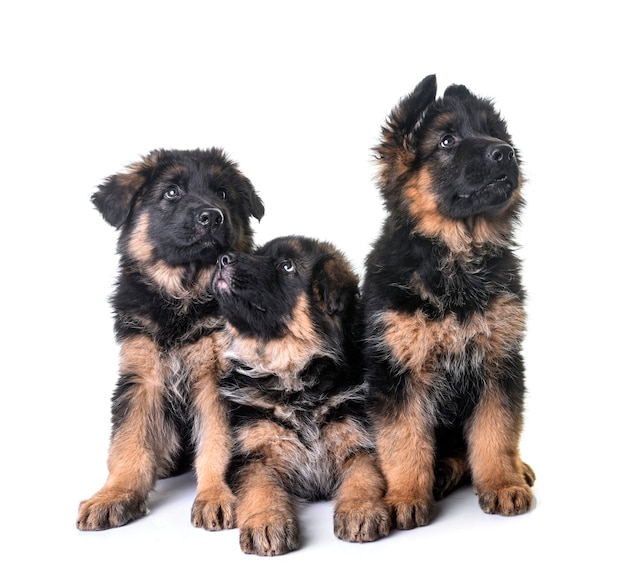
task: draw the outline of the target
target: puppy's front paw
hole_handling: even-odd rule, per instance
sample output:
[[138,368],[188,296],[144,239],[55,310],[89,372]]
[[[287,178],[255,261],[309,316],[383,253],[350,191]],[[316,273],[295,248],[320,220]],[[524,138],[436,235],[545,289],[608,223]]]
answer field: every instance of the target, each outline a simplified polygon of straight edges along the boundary
[[479,503],[481,508],[485,513],[492,514],[498,514],[506,516],[513,516],[527,512],[531,508],[532,502],[532,492],[528,485],[524,484],[519,486],[510,486],[499,488],[494,490],[478,491]]
[[398,500],[388,499],[388,503],[393,517],[395,521],[395,527],[400,530],[407,530],[422,526],[428,525],[434,516],[435,510],[435,503],[433,498],[425,498],[421,500],[402,501]]
[[384,502],[374,502],[372,503],[361,503],[345,504],[337,508],[334,517],[334,534],[340,539],[351,542],[371,542],[387,535],[391,528],[391,518]]
[[221,491],[217,494],[212,494],[205,492],[198,494],[192,507],[191,516],[192,525],[199,528],[203,528],[207,530],[214,531],[225,529],[230,529],[236,526],[235,519],[235,496],[229,491]]
[[147,511],[145,499],[132,492],[124,491],[102,490],[89,499],[80,503],[76,525],[79,530],[86,531],[92,531],[103,530],[122,526],[133,520],[144,516]]
[[240,530],[240,545],[243,552],[263,556],[275,556],[284,554],[297,549],[299,545],[299,527],[296,519],[275,511],[269,511],[264,513],[256,514],[242,523]]

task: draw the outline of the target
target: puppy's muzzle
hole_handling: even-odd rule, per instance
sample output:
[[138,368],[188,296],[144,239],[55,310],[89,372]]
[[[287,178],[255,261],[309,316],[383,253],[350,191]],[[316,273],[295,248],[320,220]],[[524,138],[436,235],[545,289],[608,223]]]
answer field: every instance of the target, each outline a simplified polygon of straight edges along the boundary
[[212,286],[215,292],[216,293],[226,295],[231,292],[231,290],[233,279],[233,273],[232,268],[236,261],[235,257],[231,254],[222,254],[217,261],[217,266],[212,281]]

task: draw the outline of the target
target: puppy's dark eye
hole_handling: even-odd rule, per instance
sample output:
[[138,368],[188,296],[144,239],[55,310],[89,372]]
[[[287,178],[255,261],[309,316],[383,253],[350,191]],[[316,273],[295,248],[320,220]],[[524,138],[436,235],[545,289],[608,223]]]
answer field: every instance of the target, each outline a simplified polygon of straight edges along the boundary
[[222,189],[221,189],[217,191],[216,194],[220,199],[225,200],[227,196],[226,191]]
[[294,272],[296,267],[292,260],[288,259],[284,259],[279,265],[280,269],[286,273],[290,273]]
[[181,194],[181,192],[179,188],[175,186],[171,186],[166,189],[163,195],[164,198],[169,200],[173,200],[178,198]]
[[456,140],[454,136],[450,134],[446,134],[441,140],[439,144],[440,147],[446,149],[444,148],[449,148],[453,146],[456,142]]

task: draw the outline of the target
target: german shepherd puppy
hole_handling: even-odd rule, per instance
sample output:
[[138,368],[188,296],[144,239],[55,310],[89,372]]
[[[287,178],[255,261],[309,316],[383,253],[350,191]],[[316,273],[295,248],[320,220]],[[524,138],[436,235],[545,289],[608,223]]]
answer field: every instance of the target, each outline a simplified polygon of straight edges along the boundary
[[213,289],[227,322],[224,332],[225,358],[231,362],[218,387],[227,407],[234,436],[234,455],[229,477],[237,497],[237,519],[243,552],[266,556],[285,554],[300,547],[296,502],[335,498],[334,533],[340,539],[355,542],[374,541],[390,532],[390,518],[384,500],[384,482],[375,458],[373,438],[369,432],[360,356],[355,343],[355,324],[358,296],[358,279],[341,253],[332,245],[309,238],[292,236],[273,239],[253,254],[231,253],[222,256],[213,278]]
[[109,475],[102,489],[80,504],[76,527],[82,530],[102,530],[122,525],[145,514],[147,497],[158,479],[180,472],[194,459],[199,489],[192,510],[192,524],[212,530],[234,525],[234,497],[226,482],[225,474],[230,455],[230,443],[226,417],[216,391],[220,357],[217,333],[223,325],[217,303],[207,291],[219,256],[228,250],[247,251],[253,246],[250,216],[261,219],[265,209],[252,184],[220,149],[215,149],[188,151],[155,150],[123,171],[106,179],[91,199],[106,221],[119,230],[118,251],[120,256],[119,277],[112,299],[117,339],[120,345],[120,377],[112,402],[112,431],[108,461]]
[[428,76],[394,108],[382,130],[381,141],[376,150],[379,167],[378,182],[388,216],[366,260],[363,289],[367,382],[375,398],[374,416],[380,461],[388,486],[387,501],[398,529],[408,529],[427,524],[434,515],[435,501],[467,481],[472,482],[484,512],[513,516],[530,510],[534,471],[520,459],[519,449],[525,388],[521,350],[525,327],[524,293],[513,235],[522,207],[520,160],[505,123],[490,101],[476,96],[461,84],[448,87],[441,98],[436,99],[436,77]]

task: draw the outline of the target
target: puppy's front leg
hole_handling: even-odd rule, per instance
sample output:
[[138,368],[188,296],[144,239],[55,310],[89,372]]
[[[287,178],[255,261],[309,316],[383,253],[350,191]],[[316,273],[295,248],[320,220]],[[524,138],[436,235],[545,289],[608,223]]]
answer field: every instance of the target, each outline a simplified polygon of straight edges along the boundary
[[297,549],[299,545],[299,528],[295,508],[289,496],[275,471],[261,462],[257,461],[246,465],[239,473],[237,481],[237,515],[240,531],[240,545],[243,552],[264,556],[274,556],[284,554]]
[[225,408],[217,390],[217,382],[219,375],[219,349],[210,335],[202,339],[190,348],[186,358],[189,363],[193,364],[198,375],[193,385],[194,419],[194,433],[196,446],[195,468],[198,486],[196,498],[192,507],[191,522],[196,527],[212,530],[229,529],[235,527],[235,497],[226,481],[226,471],[231,458],[232,441]]
[[404,411],[397,410],[394,416],[382,416],[378,422],[377,445],[382,470],[387,483],[386,499],[394,519],[396,528],[406,530],[426,525],[432,520],[435,512],[435,503],[433,494],[434,478],[434,445],[432,428],[416,401],[408,401]]
[[482,510],[487,513],[511,516],[526,512],[531,508],[533,498],[531,488],[535,478],[532,468],[522,461],[519,454],[519,440],[522,426],[521,415],[507,407],[507,402],[502,389],[496,384],[492,384],[485,392],[468,426],[468,438],[469,456],[473,481]]
[[391,520],[387,505],[384,500],[385,484],[383,477],[372,454],[364,452],[359,452],[348,459],[344,465],[344,478],[337,494],[334,518],[334,533],[340,539],[352,542],[371,542],[387,535],[391,527]]
[[109,475],[103,487],[89,499],[80,503],[76,527],[81,530],[102,530],[121,526],[145,514],[147,496],[154,486],[158,477],[165,474],[171,467],[179,446],[179,439],[164,415],[164,395],[163,370],[158,350],[150,339],[144,336],[135,336],[124,341],[121,347],[120,376],[112,407],[113,429],[108,458]]

